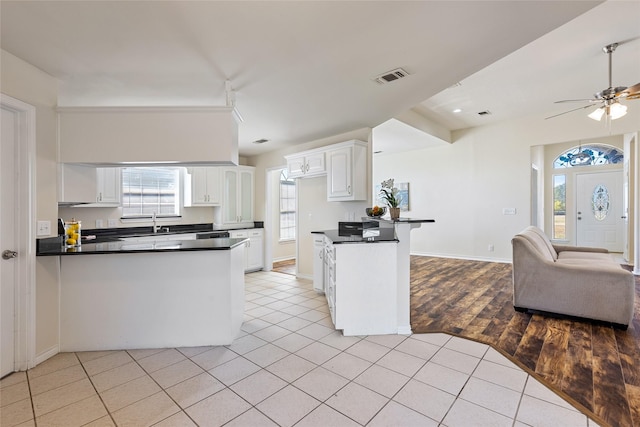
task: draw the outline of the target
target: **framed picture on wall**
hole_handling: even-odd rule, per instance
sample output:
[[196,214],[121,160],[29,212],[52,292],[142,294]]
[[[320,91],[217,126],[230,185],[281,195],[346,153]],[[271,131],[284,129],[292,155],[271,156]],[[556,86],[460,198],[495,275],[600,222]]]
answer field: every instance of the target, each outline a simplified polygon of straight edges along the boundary
[[409,202],[409,185],[408,181],[403,183],[399,183],[395,186],[398,188],[398,195],[400,199],[400,204],[399,206],[401,211],[408,211],[410,207]]

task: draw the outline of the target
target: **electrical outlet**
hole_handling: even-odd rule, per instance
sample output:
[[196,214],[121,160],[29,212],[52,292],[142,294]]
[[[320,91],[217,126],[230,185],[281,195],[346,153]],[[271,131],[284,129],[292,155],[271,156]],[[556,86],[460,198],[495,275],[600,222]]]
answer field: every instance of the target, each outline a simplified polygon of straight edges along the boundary
[[37,221],[37,228],[36,235],[39,236],[49,236],[51,233],[51,221],[46,220],[48,221]]
[[97,229],[102,228],[104,228],[104,220],[100,219],[97,219],[95,222],[95,226]]
[[109,228],[113,228],[117,227],[117,219],[108,219],[108,226]]
[[489,252],[493,252],[494,250],[494,246],[493,244],[489,244],[488,246],[488,250]]
[[516,208],[503,208],[503,215],[516,215]]

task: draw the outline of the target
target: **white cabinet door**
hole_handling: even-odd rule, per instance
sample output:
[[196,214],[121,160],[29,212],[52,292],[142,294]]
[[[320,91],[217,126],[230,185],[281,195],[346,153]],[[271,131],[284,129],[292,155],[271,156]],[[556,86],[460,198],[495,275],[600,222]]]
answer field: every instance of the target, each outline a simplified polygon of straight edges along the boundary
[[187,169],[187,175],[185,178],[185,206],[217,206],[221,204],[220,191],[220,168],[214,167],[193,167]]
[[306,161],[305,172],[306,176],[315,176],[323,174],[326,172],[325,165],[325,152],[319,152],[317,153],[312,153],[306,156],[305,161]]
[[297,156],[287,157],[287,161],[288,177],[290,178],[309,177],[321,175],[326,172],[325,165],[325,154],[323,150],[319,152],[305,152],[305,154]]
[[[190,175],[190,184],[188,189],[185,189],[185,195],[189,193],[191,194],[191,198],[190,203],[185,200],[185,206],[198,205],[206,205],[207,201],[207,177],[206,168],[201,167],[188,168],[187,173]],[[189,179],[188,178],[185,182],[189,183]]]
[[253,222],[254,176],[254,167],[241,166],[234,168],[222,168],[223,189],[222,200],[222,209],[221,222],[216,219],[216,223],[222,222],[222,225],[249,223]]
[[121,204],[121,168],[97,168],[96,170],[97,192],[96,201],[103,205],[108,204],[118,206]]
[[327,153],[328,163],[328,170],[327,195],[328,199],[339,199],[352,197],[352,165],[351,161],[352,155],[352,147],[346,147],[337,150],[331,151]]
[[367,148],[366,144],[359,141],[349,141],[334,149],[327,151],[327,201],[345,201],[366,200],[368,195],[367,178]]
[[301,177],[305,175],[305,171],[306,165],[305,156],[295,157],[287,158],[287,162],[288,176],[290,178],[294,178]]
[[231,224],[238,223],[239,214],[238,213],[238,173],[236,169],[223,169],[223,204],[222,208],[223,214],[223,224]]
[[321,293],[325,293],[324,284],[324,234],[313,234],[314,244],[313,278],[313,287],[316,292]]
[[250,240],[247,250],[247,258],[246,271],[256,271],[260,270],[264,268],[263,239],[263,229],[259,229],[255,230],[248,230],[248,236]]
[[253,217],[254,184],[254,172],[253,168],[249,169],[241,168],[239,170],[239,189],[238,187],[239,195],[238,200],[239,204],[238,208],[239,216],[239,222],[252,222],[254,218]]

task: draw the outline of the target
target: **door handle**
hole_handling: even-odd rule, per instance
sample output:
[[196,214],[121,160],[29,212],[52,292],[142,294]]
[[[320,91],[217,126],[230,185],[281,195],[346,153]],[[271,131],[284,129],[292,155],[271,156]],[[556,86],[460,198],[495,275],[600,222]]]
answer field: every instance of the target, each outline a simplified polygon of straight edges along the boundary
[[2,259],[7,260],[11,259],[16,258],[18,254],[16,251],[6,250],[2,252]]

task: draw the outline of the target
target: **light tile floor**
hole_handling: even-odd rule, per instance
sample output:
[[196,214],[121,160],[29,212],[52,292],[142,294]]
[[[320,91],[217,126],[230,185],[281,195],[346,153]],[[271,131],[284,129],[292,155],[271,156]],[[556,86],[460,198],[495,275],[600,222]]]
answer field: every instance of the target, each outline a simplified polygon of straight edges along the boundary
[[15,373],[0,381],[0,426],[165,426],[371,426],[597,426],[593,422],[500,354],[486,345],[442,334],[393,335],[360,337],[345,337],[333,329],[325,299],[313,291],[310,282],[280,273],[257,272],[246,276],[246,317],[241,334],[230,346],[71,353],[61,353],[26,372]]

